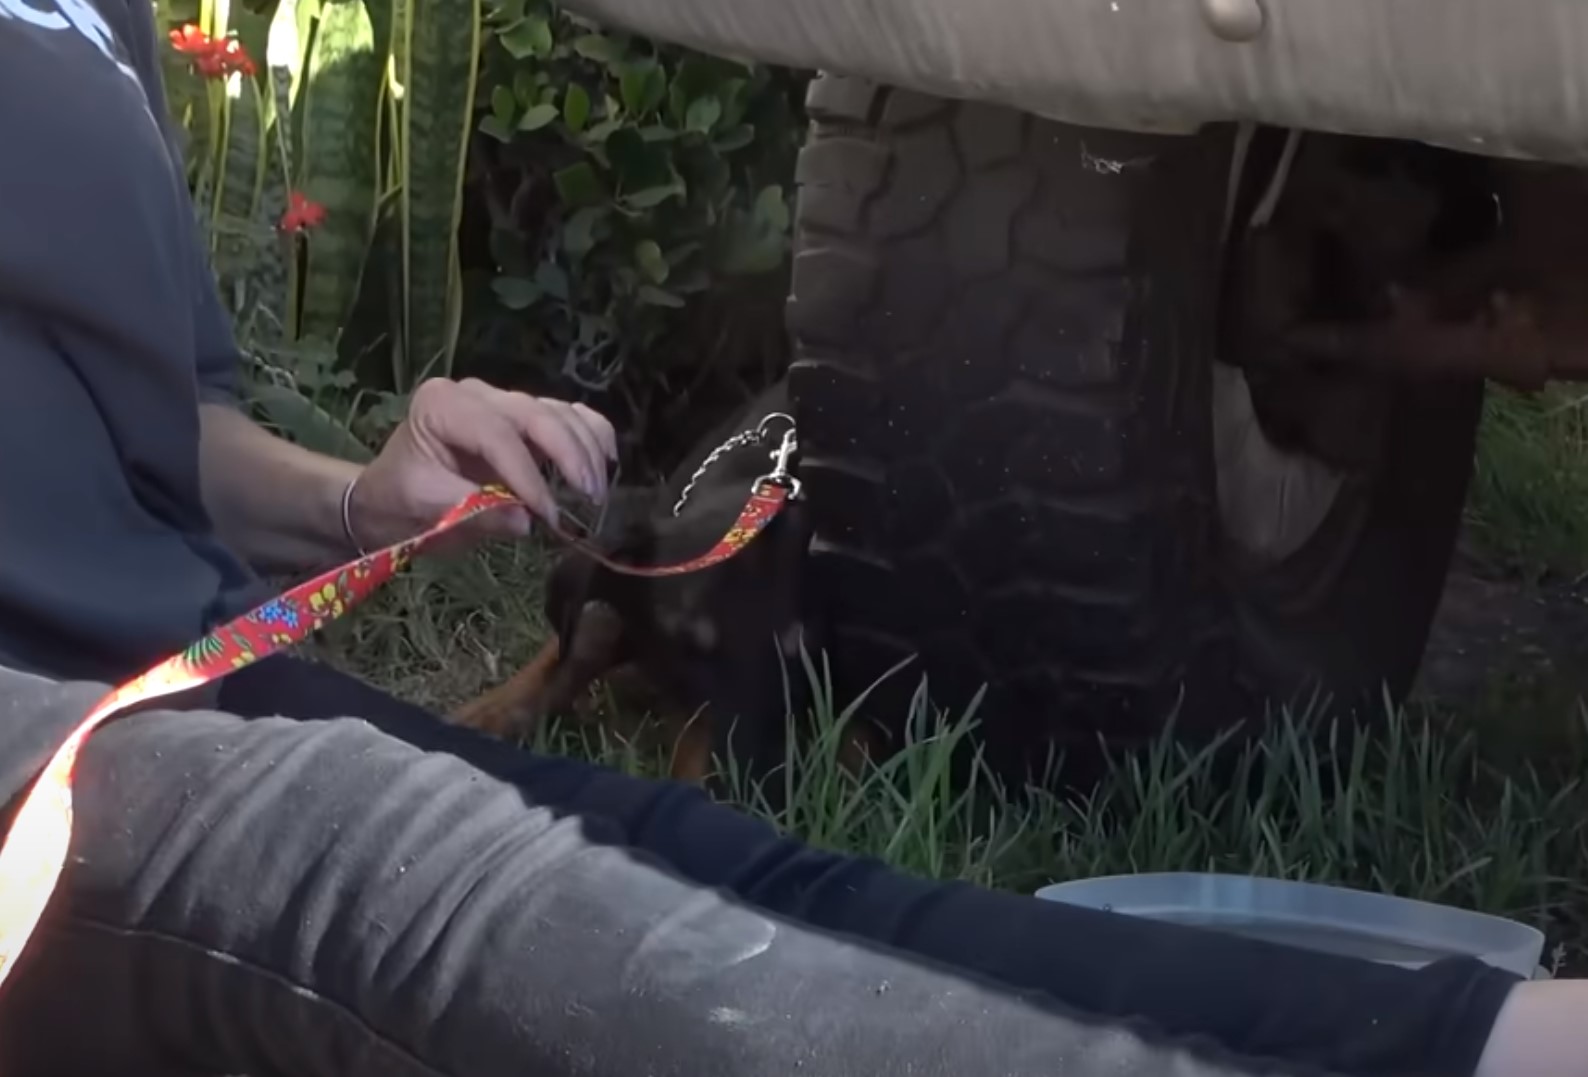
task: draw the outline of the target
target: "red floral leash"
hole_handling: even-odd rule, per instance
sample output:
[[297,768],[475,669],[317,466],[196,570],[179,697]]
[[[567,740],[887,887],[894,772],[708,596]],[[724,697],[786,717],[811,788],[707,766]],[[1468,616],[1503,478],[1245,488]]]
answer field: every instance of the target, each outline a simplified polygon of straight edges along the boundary
[[[58,748],[24,800],[0,849],[0,983],[4,982],[37,925],[57,885],[68,854],[73,816],[73,777],[79,751],[92,731],[135,705],[203,685],[301,641],[364,601],[438,538],[478,514],[521,502],[499,486],[477,491],[448,512],[429,531],[319,575],[223,625],[187,648],[111,691],[86,716]],[[708,551],[684,562],[659,566],[629,566],[614,562],[585,541],[551,526],[552,535],[615,571],[645,577],[684,575],[713,567],[737,555],[768,527],[799,487],[787,473],[788,441],[773,473],[757,482],[733,525]]]

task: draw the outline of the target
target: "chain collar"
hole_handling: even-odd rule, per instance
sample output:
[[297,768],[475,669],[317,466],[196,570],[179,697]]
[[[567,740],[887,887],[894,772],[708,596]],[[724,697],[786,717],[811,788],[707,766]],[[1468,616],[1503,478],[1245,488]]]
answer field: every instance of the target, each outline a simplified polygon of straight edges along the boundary
[[776,423],[786,424],[781,443],[768,454],[774,462],[773,471],[756,480],[756,487],[769,482],[787,487],[791,501],[801,495],[801,483],[789,471],[792,458],[798,447],[797,432],[794,419],[786,413],[774,412],[764,416],[756,427],[732,435],[712,450],[690,477],[671,511],[675,518],[681,514],[697,484],[722,457],[740,448],[767,443]]

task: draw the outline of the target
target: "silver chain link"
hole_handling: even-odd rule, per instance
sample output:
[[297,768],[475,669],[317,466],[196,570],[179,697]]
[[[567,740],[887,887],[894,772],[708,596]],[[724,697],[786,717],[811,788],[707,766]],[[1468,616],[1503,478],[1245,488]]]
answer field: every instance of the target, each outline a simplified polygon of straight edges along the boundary
[[687,482],[673,508],[672,513],[675,518],[680,515],[695,487],[713,465],[726,455],[740,448],[763,443],[770,433],[773,420],[786,421],[791,432],[794,428],[794,419],[785,413],[775,412],[765,416],[755,428],[734,434],[719,445],[706,457]]

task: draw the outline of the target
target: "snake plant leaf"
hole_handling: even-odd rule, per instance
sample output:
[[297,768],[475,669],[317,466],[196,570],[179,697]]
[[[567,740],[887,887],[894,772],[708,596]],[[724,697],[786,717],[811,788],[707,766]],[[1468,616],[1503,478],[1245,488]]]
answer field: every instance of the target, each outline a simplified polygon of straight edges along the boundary
[[372,19],[364,0],[322,0],[319,20],[310,49],[303,101],[301,187],[304,196],[325,208],[323,221],[307,234],[299,332],[303,338],[335,342],[356,298],[373,231],[381,181],[378,140],[386,69],[386,51],[378,47]]
[[278,6],[277,0],[271,0],[258,4],[251,4],[243,0],[232,0],[228,20],[228,27],[248,56],[253,59],[258,70],[257,77],[263,78],[263,70],[268,54],[270,27]]
[[258,214],[268,161],[266,100],[257,81],[240,77],[234,93],[230,88],[226,94],[222,144],[224,148],[216,173],[214,207],[216,214],[251,219]]
[[252,397],[268,422],[293,441],[307,448],[358,463],[367,463],[374,455],[346,426],[318,404],[293,387],[266,382],[253,388]]
[[267,147],[272,116],[271,96],[266,90],[270,76],[267,56],[271,20],[277,7],[273,0],[256,10],[236,1],[230,5],[226,30],[234,35],[246,54],[256,61],[257,75],[251,79],[238,74],[228,81],[225,92],[224,152],[217,171],[215,212],[252,220],[259,212],[268,167],[272,160]]
[[398,390],[410,388],[423,376],[450,373],[462,310],[461,284],[456,237],[462,210],[464,170],[479,74],[482,15],[480,0],[408,0],[403,12],[399,51],[404,61],[398,79],[404,90],[401,110],[403,263],[406,357],[393,379]]

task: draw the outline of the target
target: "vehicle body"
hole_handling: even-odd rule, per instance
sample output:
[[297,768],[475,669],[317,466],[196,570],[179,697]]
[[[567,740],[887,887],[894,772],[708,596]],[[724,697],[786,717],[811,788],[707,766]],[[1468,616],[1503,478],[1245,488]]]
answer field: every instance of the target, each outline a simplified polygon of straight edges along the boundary
[[797,0],[677,0],[651,5],[632,0],[577,0],[578,11],[631,30],[717,54],[851,75],[919,92],[1005,105],[1061,122],[1143,132],[1188,133],[1209,122],[1246,121],[1286,128],[1418,140],[1462,151],[1588,164],[1588,10],[1573,0],[1398,0],[1096,0]]
[[908,655],[920,656],[940,702],[953,707],[988,685],[985,740],[995,764],[1029,763],[1033,731],[1072,748],[1153,737],[1177,709],[1180,730],[1207,735],[1317,688],[1364,715],[1411,687],[1458,533],[1486,378],[1532,389],[1553,378],[1588,378],[1582,300],[1588,292],[1588,62],[1588,6],[1572,0],[826,0],[579,0],[580,14],[709,52],[825,71],[809,92],[813,131],[803,154],[789,325],[797,347],[791,382],[818,531],[812,554],[839,640],[838,669],[856,690]]

